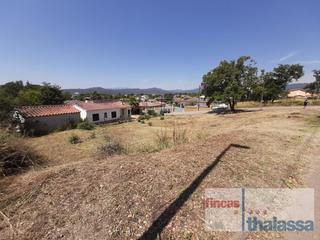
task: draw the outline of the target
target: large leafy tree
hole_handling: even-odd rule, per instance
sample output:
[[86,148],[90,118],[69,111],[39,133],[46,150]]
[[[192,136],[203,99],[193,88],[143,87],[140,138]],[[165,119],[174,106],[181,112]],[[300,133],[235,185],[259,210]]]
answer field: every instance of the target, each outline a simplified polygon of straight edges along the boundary
[[164,101],[169,104],[172,104],[173,102],[174,94],[170,93],[165,93],[164,96]]
[[19,101],[18,99],[19,93],[23,90],[24,86],[22,81],[12,81],[0,86],[0,121],[2,121],[8,118],[9,116],[9,112],[15,107],[19,105]]
[[315,94],[319,94],[320,92],[320,70],[313,70],[313,76],[315,77],[315,81],[306,85],[305,88],[308,92]]
[[303,70],[303,66],[299,64],[291,64],[293,65],[285,64],[280,64],[278,67],[274,68],[272,72],[267,72],[263,77],[263,96],[264,94],[263,100],[266,101],[270,101],[268,100],[274,101],[274,100],[279,98],[283,94],[284,94],[286,90],[287,84],[291,82],[296,81],[303,76],[304,72]]
[[10,81],[12,82],[5,83],[5,84],[1,86],[1,88],[4,92],[6,96],[6,97],[10,98],[14,98],[18,96],[20,91],[22,91],[24,89],[24,85],[22,81]]
[[40,100],[41,104],[45,105],[49,105],[60,104],[64,102],[64,96],[59,86],[52,85],[49,83],[43,83],[43,85],[40,90]]
[[24,85],[22,81],[12,81],[0,86],[0,122],[9,118],[9,113],[16,107],[27,105],[32,105],[59,104],[63,103],[65,97],[60,89],[60,87],[52,85],[48,83],[44,83],[43,86],[39,85],[31,84],[28,82]]
[[41,94],[40,90],[36,89],[26,89],[22,91],[21,91],[18,97],[19,97],[19,105],[38,105],[42,104]]
[[228,103],[232,111],[234,111],[236,103],[241,100],[246,100],[250,99],[254,88],[258,81],[257,74],[257,69],[255,66],[255,61],[248,56],[242,56],[236,60],[230,61],[225,60],[220,62],[219,66],[210,71],[203,76],[202,87],[202,91],[205,96],[209,99],[208,104],[212,103],[214,101],[223,101]]
[[132,96],[129,98],[129,104],[131,107],[132,108],[132,112],[135,114],[139,113],[139,101],[136,97]]

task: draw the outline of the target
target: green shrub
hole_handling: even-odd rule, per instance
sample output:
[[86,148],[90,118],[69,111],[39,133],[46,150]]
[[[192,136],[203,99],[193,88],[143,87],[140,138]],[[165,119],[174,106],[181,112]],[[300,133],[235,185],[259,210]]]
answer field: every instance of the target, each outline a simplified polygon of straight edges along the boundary
[[79,136],[74,134],[70,136],[68,140],[69,142],[69,143],[73,144],[77,144],[81,142],[81,140]]
[[147,111],[148,115],[153,116],[158,116],[158,113],[155,112],[155,110],[149,110]]
[[146,122],[143,120],[141,120],[140,123],[144,124]]
[[149,115],[140,115],[138,118],[138,120],[139,122],[143,120],[148,120],[152,117]]
[[140,115],[138,118],[138,122],[142,122],[140,121],[145,120],[145,116],[144,115]]
[[164,116],[162,116],[161,115],[160,120],[164,120]]
[[116,154],[124,154],[128,152],[126,151],[125,147],[116,139],[108,136],[105,138],[106,142],[106,143],[99,147],[99,152],[103,154],[104,155],[110,156]]
[[95,127],[95,125],[91,123],[90,123],[87,121],[81,121],[83,122],[79,122],[77,125],[78,130],[79,129],[88,130],[93,130]]
[[8,140],[10,136],[9,134],[5,133],[0,133],[0,144],[6,143]]
[[151,126],[152,126],[152,122],[148,122],[148,125]]

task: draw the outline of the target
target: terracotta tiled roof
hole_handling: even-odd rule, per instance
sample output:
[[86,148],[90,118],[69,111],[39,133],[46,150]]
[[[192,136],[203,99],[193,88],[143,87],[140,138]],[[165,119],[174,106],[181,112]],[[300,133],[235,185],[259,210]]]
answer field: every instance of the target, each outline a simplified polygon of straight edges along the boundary
[[164,103],[158,102],[140,102],[139,105],[140,108],[156,107],[160,107],[165,105]]
[[127,104],[120,101],[108,102],[99,103],[87,102],[83,102],[78,101],[78,102],[74,103],[83,109],[87,111],[99,110],[112,109],[120,109],[129,108],[131,107]]
[[42,105],[38,106],[24,106],[20,108],[16,109],[22,116],[27,118],[38,117],[42,117],[58,115],[70,114],[79,113],[80,111],[71,105]]

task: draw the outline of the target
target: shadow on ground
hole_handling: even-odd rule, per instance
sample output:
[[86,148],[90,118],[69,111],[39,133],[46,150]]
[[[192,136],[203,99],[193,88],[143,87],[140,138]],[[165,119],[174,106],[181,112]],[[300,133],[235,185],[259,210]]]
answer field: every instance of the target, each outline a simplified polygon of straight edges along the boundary
[[216,166],[227,152],[233,147],[238,148],[245,149],[249,149],[250,147],[237,144],[231,144],[226,148],[215,158],[213,162],[202,171],[184,191],[170,204],[152,224],[144,233],[139,239],[142,240],[156,239],[158,235],[160,235],[163,230],[177,213],[179,210],[195,191],[206,177]]

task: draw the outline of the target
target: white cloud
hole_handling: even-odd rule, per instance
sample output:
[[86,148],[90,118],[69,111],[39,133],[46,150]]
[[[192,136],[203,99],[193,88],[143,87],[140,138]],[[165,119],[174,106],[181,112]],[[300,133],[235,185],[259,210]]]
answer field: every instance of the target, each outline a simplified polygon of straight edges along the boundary
[[289,53],[289,54],[285,56],[280,58],[278,61],[279,62],[285,61],[286,60],[296,55],[296,52],[293,52]]

